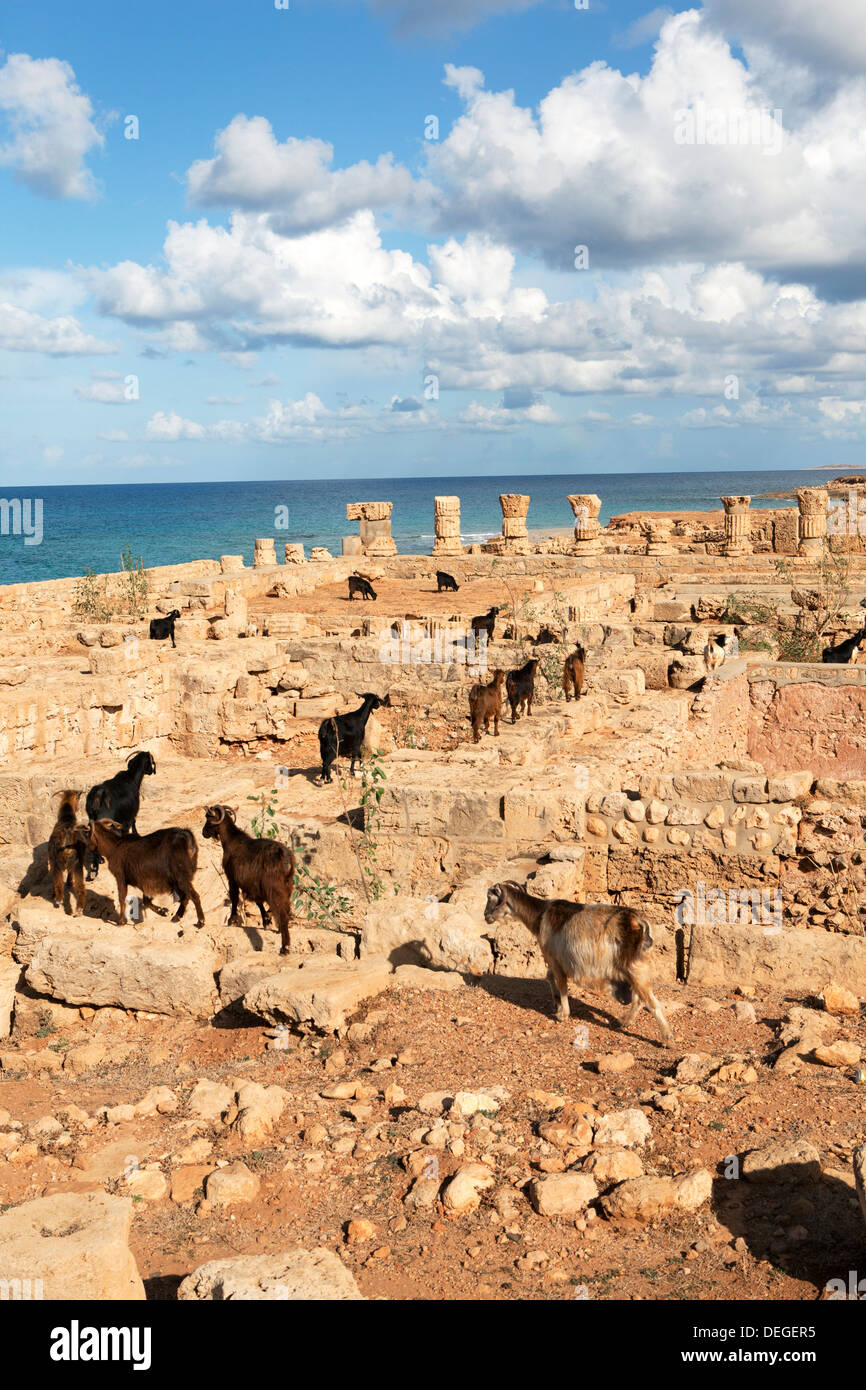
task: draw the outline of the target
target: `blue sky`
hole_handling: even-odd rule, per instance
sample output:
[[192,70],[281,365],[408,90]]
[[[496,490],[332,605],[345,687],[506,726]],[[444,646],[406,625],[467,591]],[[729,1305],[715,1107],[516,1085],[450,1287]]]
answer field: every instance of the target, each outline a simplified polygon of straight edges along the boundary
[[866,21],[860,0],[827,0],[819,12],[804,0],[710,0],[695,9],[558,0],[291,0],[291,8],[218,0],[136,6],[6,0],[0,18],[0,483],[12,484],[426,474],[863,466],[865,333]]

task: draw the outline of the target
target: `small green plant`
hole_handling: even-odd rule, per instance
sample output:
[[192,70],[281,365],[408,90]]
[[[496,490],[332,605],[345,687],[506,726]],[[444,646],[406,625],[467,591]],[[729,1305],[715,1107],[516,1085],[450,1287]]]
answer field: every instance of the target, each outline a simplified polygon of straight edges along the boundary
[[380,752],[376,751],[362,762],[362,788],[360,800],[364,818],[364,828],[358,847],[359,860],[361,865],[365,895],[368,901],[376,901],[385,894],[385,885],[378,872],[378,835],[380,823],[380,804],[385,788],[386,776]]
[[133,556],[131,547],[127,545],[121,553],[121,570],[123,575],[122,594],[127,613],[133,618],[142,618],[146,613],[149,585],[142,558]]
[[279,834],[279,827],[275,817],[276,807],[276,793],[273,789],[271,792],[264,792],[257,796],[250,795],[246,798],[260,808],[259,814],[252,817],[251,828],[255,838],[268,839],[276,839]]
[[77,582],[74,590],[72,611],[77,616],[83,617],[93,622],[106,622],[111,619],[113,610],[108,597],[105,576],[100,576],[91,568],[87,568],[82,576]]
[[339,929],[352,912],[352,903],[332,882],[313,873],[303,859],[296,862],[295,886],[293,901],[297,900],[299,913],[326,929]]

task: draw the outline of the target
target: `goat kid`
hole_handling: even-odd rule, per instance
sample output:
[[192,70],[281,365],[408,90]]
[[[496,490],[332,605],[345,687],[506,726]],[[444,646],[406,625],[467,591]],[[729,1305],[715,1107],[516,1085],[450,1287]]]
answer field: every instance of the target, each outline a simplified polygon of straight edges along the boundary
[[176,648],[175,635],[175,622],[181,615],[179,610],[174,610],[164,617],[151,619],[149,626],[149,636],[151,640],[165,640],[170,637],[172,647]]
[[728,634],[721,633],[710,639],[705,646],[703,654],[706,667],[708,671],[714,671],[721,668],[727,658],[731,653],[731,639]]
[[276,840],[253,838],[236,826],[236,810],[224,804],[205,808],[205,822],[202,833],[205,838],[219,839],[222,851],[222,866],[228,882],[231,912],[228,925],[243,925],[239,910],[240,893],[259,907],[263,928],[271,925],[266,906],[274,916],[281,935],[281,955],[289,954],[288,924],[293,919],[292,900],[296,863],[293,851]]
[[66,889],[70,891],[70,907],[73,892],[76,900],[76,916],[80,916],[84,910],[87,892],[84,875],[88,843],[88,828],[78,824],[77,818],[81,791],[67,789],[54,794],[61,798],[56,820],[48,841],[48,861],[52,877],[54,904],[56,908],[62,907]]
[[671,1043],[673,1034],[651,987],[646,954],[652,946],[649,924],[631,909],[577,904],[563,900],[547,900],[532,896],[514,882],[501,882],[489,889],[484,917],[488,924],[510,916],[522,922],[537,940],[547,967],[557,1021],[569,1019],[568,979],[589,985],[604,985],[619,1002],[631,1005],[620,1026],[629,1029],[645,1005],[657,1020],[665,1043]]
[[[150,752],[140,752],[130,756],[126,768],[117,773],[114,777],[92,787],[87,795],[85,805],[88,822],[102,819],[114,821],[120,825],[124,834],[136,834],[136,820],[140,804],[141,784],[144,776],[156,774],[156,763]],[[102,859],[98,853],[93,853],[87,880],[95,879]]]
[[493,737],[499,737],[499,723],[502,712],[502,690],[505,674],[503,670],[497,668],[489,685],[476,684],[469,691],[469,704],[474,743],[480,742],[482,724],[485,733],[489,731],[491,717],[494,722]]
[[124,835],[118,823],[102,818],[90,824],[90,846],[104,856],[117,885],[118,899],[117,923],[123,926],[126,898],[129,887],[137,887],[143,895],[143,907],[149,907],[160,916],[167,916],[167,910],[152,903],[152,896],[173,893],[179,897],[178,907],[171,921],[181,921],[190,898],[196,908],[198,928],[204,926],[204,916],[201,902],[193,883],[197,865],[198,848],[193,833],[186,828],[172,827],[156,831],[144,836]]
[[506,681],[506,690],[511,709],[511,724],[516,722],[522,712],[531,717],[532,711],[532,701],[534,697],[534,681],[540,658],[530,659],[522,668],[509,671]]
[[579,644],[573,653],[566,657],[563,668],[562,685],[566,702],[570,701],[572,689],[576,701],[580,699],[585,678],[586,649]]
[[361,746],[370,712],[383,706],[390,706],[390,699],[388,695],[382,698],[370,692],[364,694],[362,704],[357,710],[323,720],[319,727],[318,735],[322,767],[318,785],[332,782],[332,767],[339,756],[349,756],[351,760],[350,775],[355,777],[355,764],[361,756]]

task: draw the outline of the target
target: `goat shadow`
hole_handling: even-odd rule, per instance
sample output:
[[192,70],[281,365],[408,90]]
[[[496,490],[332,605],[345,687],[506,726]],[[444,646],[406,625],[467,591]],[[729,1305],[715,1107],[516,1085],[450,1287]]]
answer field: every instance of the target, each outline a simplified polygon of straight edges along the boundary
[[[864,1244],[862,1213],[855,1189],[826,1171],[816,1181],[806,1182],[796,1166],[788,1165],[772,1172],[762,1182],[748,1181],[741,1176],[743,1153],[723,1159],[713,1184],[712,1205],[714,1214],[735,1240],[741,1237],[754,1261],[765,1261],[782,1274],[812,1283],[820,1294],[830,1279],[841,1279],[847,1288],[850,1272],[862,1269]],[[727,1166],[732,1176],[724,1175]]]
[[[541,1014],[551,1023],[555,1019],[550,986],[544,977],[528,978],[486,974],[473,979],[477,987],[483,989],[492,996],[514,1005],[519,1008]],[[626,1032],[619,1027],[620,1018],[601,1005],[569,994],[570,1016],[572,1021],[591,1023],[609,1028],[618,1037],[630,1036],[632,1031]]]

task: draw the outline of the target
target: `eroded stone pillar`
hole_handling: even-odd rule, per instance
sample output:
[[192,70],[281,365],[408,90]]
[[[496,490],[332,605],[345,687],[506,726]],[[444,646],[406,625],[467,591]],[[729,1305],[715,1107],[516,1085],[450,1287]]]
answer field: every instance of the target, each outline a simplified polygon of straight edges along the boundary
[[254,568],[273,566],[277,564],[275,549],[275,542],[273,538],[256,538],[254,545]]
[[650,518],[647,528],[647,536],[646,555],[667,555],[676,553],[676,549],[671,543],[671,534],[673,527],[673,521],[665,518],[654,519]]
[[462,548],[460,537],[460,496],[436,496],[434,500],[434,522],[435,536],[433,550],[433,556],[462,554]]
[[819,487],[809,487],[798,490],[797,495],[799,514],[799,530],[798,555],[809,558],[821,558],[827,533],[827,512],[829,497],[827,490]]
[[511,554],[529,555],[530,551],[526,518],[531,499],[529,495],[513,494],[502,494],[499,499],[503,514],[502,532],[503,552]]
[[397,548],[391,534],[391,518],[393,503],[386,502],[363,502],[347,504],[347,520],[360,522],[360,536],[364,554],[375,557],[385,557],[397,554]]
[[581,555],[599,553],[601,549],[599,515],[602,500],[595,494],[569,495],[568,499],[575,517],[574,540],[574,554]]
[[302,564],[306,562],[304,547],[302,543],[298,543],[286,542],[284,551],[286,564]]
[[752,554],[753,548],[750,537],[751,533],[751,519],[749,510],[752,496],[728,496],[720,498],[725,510],[725,539],[722,553],[727,556],[738,556]]

